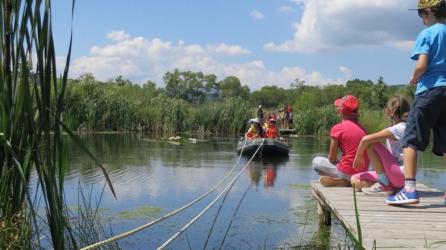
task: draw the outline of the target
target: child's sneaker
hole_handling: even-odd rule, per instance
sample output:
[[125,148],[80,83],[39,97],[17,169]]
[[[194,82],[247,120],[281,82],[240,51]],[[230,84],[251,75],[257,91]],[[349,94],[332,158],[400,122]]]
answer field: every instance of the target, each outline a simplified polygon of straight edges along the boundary
[[348,181],[340,178],[334,178],[330,176],[323,176],[319,178],[319,181],[323,186],[328,187],[347,187],[351,184]]
[[365,195],[372,196],[380,196],[380,197],[392,195],[393,193],[393,187],[390,185],[385,186],[378,182],[379,183],[376,183],[370,187],[366,187],[361,189],[361,190]]
[[387,204],[393,205],[408,204],[418,204],[419,202],[418,192],[416,190],[412,192],[405,191],[404,187],[401,191],[394,195],[390,196],[386,199]]

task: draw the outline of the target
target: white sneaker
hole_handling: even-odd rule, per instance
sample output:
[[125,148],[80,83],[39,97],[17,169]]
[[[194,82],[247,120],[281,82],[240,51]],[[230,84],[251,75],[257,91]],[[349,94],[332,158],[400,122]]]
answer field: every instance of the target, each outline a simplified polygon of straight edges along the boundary
[[365,195],[372,196],[386,197],[393,194],[393,188],[391,185],[385,186],[379,183],[376,183],[372,185],[373,186],[362,188],[361,190]]

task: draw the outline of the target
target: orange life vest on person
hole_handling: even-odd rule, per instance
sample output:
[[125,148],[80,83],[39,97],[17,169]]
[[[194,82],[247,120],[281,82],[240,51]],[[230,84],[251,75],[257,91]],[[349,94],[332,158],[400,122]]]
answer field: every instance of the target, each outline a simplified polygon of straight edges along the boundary
[[270,125],[266,131],[266,137],[269,138],[276,138],[277,136],[277,127],[275,126]]
[[261,138],[260,132],[259,134],[256,128],[254,127],[256,126],[251,126],[248,131],[245,135],[247,139],[250,139]]

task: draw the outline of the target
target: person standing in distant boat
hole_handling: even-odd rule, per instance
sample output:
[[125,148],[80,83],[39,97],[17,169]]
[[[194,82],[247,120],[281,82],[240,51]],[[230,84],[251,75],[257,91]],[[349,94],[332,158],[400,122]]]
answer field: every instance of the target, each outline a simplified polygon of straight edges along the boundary
[[285,129],[289,129],[289,111],[290,107],[288,103],[287,102],[283,108],[284,118],[283,117],[284,123],[284,124],[283,128]]
[[278,116],[280,120],[280,126],[283,130],[285,127],[285,110],[286,109],[282,108],[278,111]]
[[261,125],[262,123],[263,125],[264,117],[264,112],[262,106],[263,105],[259,105],[257,111],[257,118]]
[[288,121],[287,124],[287,129],[290,129],[293,122],[293,112],[292,108],[290,104],[287,104],[287,112],[286,110],[287,114]]

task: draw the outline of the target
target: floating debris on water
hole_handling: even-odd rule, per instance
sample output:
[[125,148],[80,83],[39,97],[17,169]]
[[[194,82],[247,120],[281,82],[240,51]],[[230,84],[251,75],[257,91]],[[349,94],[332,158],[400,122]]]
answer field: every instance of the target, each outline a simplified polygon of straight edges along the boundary
[[289,188],[294,189],[310,189],[311,187],[311,185],[309,184],[292,184],[288,185]]
[[128,211],[124,211],[119,213],[119,215],[121,218],[128,219],[135,219],[143,217],[152,217],[161,213],[162,209],[158,207],[152,206],[140,206],[142,207],[138,207],[136,210]]
[[180,136],[177,136],[173,137],[169,137],[168,140],[180,140],[183,138]]

